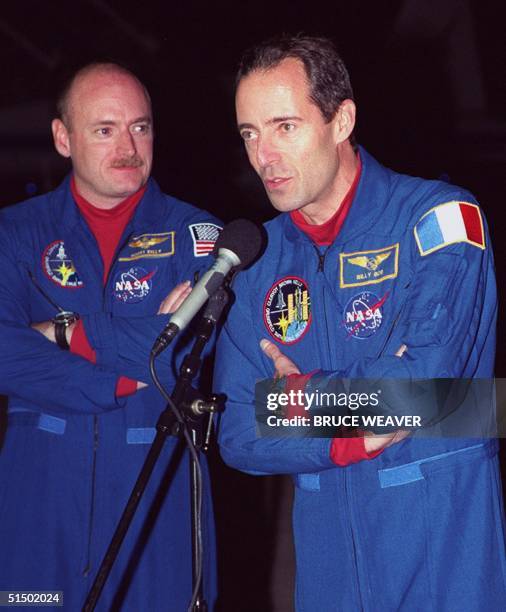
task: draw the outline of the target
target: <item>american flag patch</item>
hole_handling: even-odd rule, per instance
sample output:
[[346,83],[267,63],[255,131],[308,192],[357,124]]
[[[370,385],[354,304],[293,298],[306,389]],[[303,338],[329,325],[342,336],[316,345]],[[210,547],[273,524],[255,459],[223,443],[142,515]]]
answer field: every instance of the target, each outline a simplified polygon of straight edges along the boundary
[[222,229],[220,226],[210,223],[203,223],[199,224],[192,224],[188,226],[192,237],[195,257],[205,256],[212,252],[215,243]]

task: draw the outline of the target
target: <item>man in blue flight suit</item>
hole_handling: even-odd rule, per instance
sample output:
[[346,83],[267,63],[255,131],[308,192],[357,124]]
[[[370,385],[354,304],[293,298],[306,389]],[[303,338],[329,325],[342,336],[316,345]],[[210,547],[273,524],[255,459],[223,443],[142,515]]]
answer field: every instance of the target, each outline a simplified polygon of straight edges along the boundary
[[[165,403],[151,383],[148,371],[148,351],[167,320],[163,314],[174,310],[189,292],[196,274],[209,267],[208,256],[220,229],[216,219],[205,212],[161,193],[151,176],[153,127],[149,94],[134,74],[116,64],[92,64],[77,72],[59,99],[60,117],[51,123],[57,152],[72,160],[73,171],[56,190],[4,210],[0,218],[2,276],[0,293],[1,391],[9,396],[8,427],[0,458],[0,590],[63,591],[65,609],[80,610],[155,434],[155,423]],[[191,595],[191,532],[188,458],[175,438],[169,438],[99,602],[99,609],[186,611]],[[211,606],[215,596],[215,571],[210,494],[206,476],[204,485],[205,595]],[[174,382],[172,350],[168,350],[158,371],[169,389]]]
[[300,611],[465,611],[498,610],[506,607],[504,524],[495,439],[476,438],[390,435],[341,439],[257,436],[254,409],[255,381],[278,375],[299,374],[288,382],[301,389],[300,372],[321,371],[345,378],[488,378],[493,376],[497,306],[491,246],[483,216],[470,192],[448,184],[400,175],[382,166],[354,142],[355,106],[347,70],[329,40],[304,37],[272,39],[245,53],[239,69],[236,94],[237,122],[250,162],[260,177],[273,206],[282,213],[267,224],[268,246],[262,259],[236,279],[236,299],[219,339],[215,386],[229,397],[220,428],[220,449],[227,464],[252,474],[290,473],[295,481],[294,530],[296,557],[296,608]]

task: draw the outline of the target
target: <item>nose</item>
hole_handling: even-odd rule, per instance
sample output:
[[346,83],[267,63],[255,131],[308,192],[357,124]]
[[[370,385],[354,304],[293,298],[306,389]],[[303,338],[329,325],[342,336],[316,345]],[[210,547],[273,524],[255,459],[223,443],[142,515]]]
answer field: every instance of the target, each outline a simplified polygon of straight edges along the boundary
[[121,153],[126,156],[131,156],[135,155],[136,151],[136,146],[135,141],[133,136],[129,130],[125,130],[120,133],[118,144],[118,148]]
[[258,137],[256,152],[256,160],[259,168],[264,169],[279,161],[280,157],[279,152],[271,140],[272,139],[265,137]]

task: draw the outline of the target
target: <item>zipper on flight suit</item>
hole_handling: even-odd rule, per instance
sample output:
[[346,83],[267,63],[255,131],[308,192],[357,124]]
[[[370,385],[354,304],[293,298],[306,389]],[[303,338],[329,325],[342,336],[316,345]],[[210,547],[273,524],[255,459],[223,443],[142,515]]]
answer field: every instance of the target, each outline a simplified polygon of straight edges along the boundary
[[[99,440],[99,428],[98,415],[94,415],[93,420],[93,452],[91,478],[91,497],[89,513],[89,523],[86,564],[83,573],[84,577],[88,576],[91,570],[91,556],[96,499],[96,483],[97,461],[97,455]],[[107,291],[109,283],[118,255],[130,238],[132,234],[131,231],[122,242],[117,247],[102,289],[102,311],[106,313]],[[95,241],[97,253],[100,253],[95,236],[89,231],[91,238]]]
[[365,610],[362,597],[360,576],[357,555],[357,546],[352,509],[350,502],[351,493],[349,483],[349,474],[345,468],[343,471],[344,484],[346,504],[347,504],[351,541],[352,549],[353,563],[355,571],[356,585],[357,593],[360,607],[358,612],[362,612]]
[[[350,502],[350,492],[348,480],[348,475],[345,469],[343,475],[344,481],[345,495],[348,512],[353,561],[355,572],[358,598],[360,607],[360,612],[363,612],[364,608],[360,585],[359,571],[357,557],[357,548]],[[322,284],[323,313],[324,311],[325,324],[327,331],[327,347],[330,363],[330,357],[331,353],[328,329],[329,330],[325,297],[325,286]],[[317,273],[324,273],[325,258],[330,246],[322,253],[314,243],[313,245],[318,257],[318,262]]]
[[325,259],[329,246],[322,254],[320,251],[317,246],[314,243],[313,246],[317,254],[319,260],[317,270],[317,272],[323,272],[324,270]]
[[86,578],[89,574],[91,569],[91,556],[92,536],[94,519],[95,501],[95,488],[96,466],[98,442],[98,419],[97,415],[94,415],[93,428],[93,452],[91,480],[91,498],[89,516],[89,526],[87,548],[86,564],[82,575]]
[[[327,313],[325,294],[325,286],[323,282],[322,284],[321,293],[322,297],[323,311],[325,323],[327,345],[328,357],[329,368],[331,364],[331,351],[329,335],[329,329]],[[319,249],[314,243],[313,246],[317,254],[318,258],[318,262],[317,273],[324,273],[325,258],[328,251],[330,247],[327,247],[322,254]]]

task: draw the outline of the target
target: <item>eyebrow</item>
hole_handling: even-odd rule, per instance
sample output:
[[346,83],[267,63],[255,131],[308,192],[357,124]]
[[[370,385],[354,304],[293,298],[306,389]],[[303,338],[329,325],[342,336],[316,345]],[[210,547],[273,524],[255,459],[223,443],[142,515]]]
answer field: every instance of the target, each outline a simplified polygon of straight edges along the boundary
[[[106,120],[100,120],[92,124],[94,126],[112,126],[116,125],[117,122],[113,120],[109,120],[105,119]],[[143,116],[138,118],[137,118],[130,122],[130,124],[143,123],[147,123],[151,125],[152,121],[151,117],[147,116]]]
[[[287,121],[294,120],[302,121],[302,118],[298,116],[281,116],[279,117],[274,117],[266,122],[265,125],[272,125],[280,123]],[[248,123],[242,123],[237,125],[238,130],[247,129],[255,129],[255,125]]]

